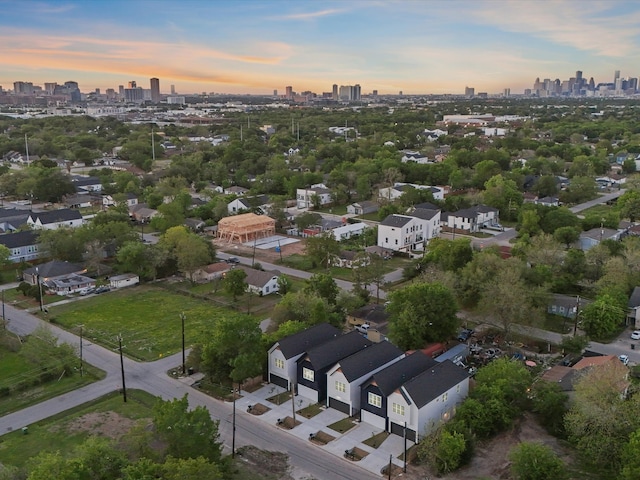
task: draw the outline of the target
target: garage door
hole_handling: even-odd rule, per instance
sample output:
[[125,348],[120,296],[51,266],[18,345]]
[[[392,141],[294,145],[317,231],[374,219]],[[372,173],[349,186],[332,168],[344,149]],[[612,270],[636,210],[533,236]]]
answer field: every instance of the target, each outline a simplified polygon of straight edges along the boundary
[[386,418],[377,415],[371,412],[365,410],[361,410],[361,421],[386,431]]
[[348,404],[331,397],[329,399],[329,407],[344,413],[348,415],[350,415],[350,405]]
[[313,401],[315,403],[319,402],[318,401],[318,392],[315,390],[303,385],[298,384],[298,394]]
[[269,378],[270,383],[274,384],[283,388],[288,389],[288,383],[287,379],[284,378],[274,374],[270,374],[270,380]]
[[[392,433],[399,436],[404,436],[404,425],[401,425],[391,422],[391,433]],[[415,442],[416,438],[416,432],[408,428],[406,430],[406,436],[409,441]]]

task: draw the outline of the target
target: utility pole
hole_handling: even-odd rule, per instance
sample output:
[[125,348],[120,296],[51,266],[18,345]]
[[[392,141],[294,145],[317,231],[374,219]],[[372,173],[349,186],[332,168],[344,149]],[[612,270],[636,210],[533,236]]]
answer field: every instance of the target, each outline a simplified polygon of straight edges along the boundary
[[152,127],[152,159],[154,163],[155,161],[155,147],[154,134],[154,130]]
[[236,392],[234,384],[232,383],[233,406],[232,425],[232,448],[231,457],[235,459],[235,447],[236,425]]
[[576,312],[574,318],[574,327],[573,336],[575,337],[577,333],[578,319],[578,318],[580,311],[580,297],[578,294],[577,298],[576,307]]
[[180,315],[182,330],[182,374],[185,375],[186,373],[185,346],[185,318],[186,318],[184,313],[183,311]]
[[404,439],[404,461],[403,472],[406,473],[407,469],[407,423],[405,420],[404,427],[404,435],[403,433]]
[[295,400],[294,397],[295,397],[294,393],[295,388],[293,383],[291,383],[291,391],[292,407],[293,427],[295,427],[296,423]]
[[42,289],[42,285],[38,267],[36,267],[37,282],[38,286],[39,295],[40,311],[42,312],[44,311],[43,304]]
[[124,364],[123,360],[122,343],[122,338],[121,334],[118,338],[119,346],[119,350],[121,367],[122,385],[123,396],[123,400],[126,404],[127,400],[126,389],[125,379]]
[[83,326],[82,324],[78,327],[80,327],[80,346],[79,350],[80,356],[80,372],[81,378],[83,375]]
[[6,325],[5,306],[5,292],[3,288],[2,293],[2,316],[4,328],[6,329]]

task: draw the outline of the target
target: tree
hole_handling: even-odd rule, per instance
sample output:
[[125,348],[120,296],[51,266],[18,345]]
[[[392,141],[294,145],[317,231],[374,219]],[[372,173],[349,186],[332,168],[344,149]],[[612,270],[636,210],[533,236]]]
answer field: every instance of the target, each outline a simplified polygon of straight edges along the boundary
[[78,480],[78,465],[74,462],[62,456],[60,452],[57,451],[53,453],[47,452],[41,452],[30,460],[28,466],[29,473],[26,480],[49,480],[53,478],[57,480]]
[[306,239],[305,254],[311,259],[314,266],[319,265],[326,269],[329,268],[332,257],[338,255],[340,251],[340,245],[331,232],[324,232]]
[[332,320],[332,310],[327,302],[314,293],[303,291],[299,292],[288,292],[274,308],[271,315],[272,320],[277,324],[281,324],[288,321],[292,321],[301,322],[311,326],[324,322]]
[[568,403],[569,397],[561,388],[558,384],[546,381],[538,381],[533,384],[531,393],[532,401],[532,411],[538,416],[538,420],[547,430],[550,434],[560,437],[564,436],[564,416],[568,410]]
[[356,256],[354,260],[352,269],[354,278],[354,287],[368,293],[369,285],[374,285],[376,289],[376,303],[380,302],[380,288],[385,284],[385,261],[381,256],[374,253],[364,252],[359,252]]
[[457,469],[461,466],[467,447],[466,441],[463,434],[455,431],[451,432],[445,428],[440,427],[425,438],[422,439],[417,448],[417,455],[421,462],[427,463],[435,468],[437,472],[441,475],[449,473]]
[[622,455],[622,470],[619,478],[622,480],[635,480],[640,477],[640,460],[638,453],[640,450],[640,430],[637,430],[631,434],[627,443],[623,448]]
[[223,287],[226,293],[232,296],[235,303],[238,297],[246,292],[248,285],[246,281],[247,274],[244,270],[237,268],[232,270],[226,274],[223,280]]
[[81,262],[83,259],[85,239],[85,230],[81,228],[80,229],[66,228],[62,227],[54,230],[41,230],[39,234],[39,241],[42,246],[42,250],[46,251],[51,257],[60,260],[72,262]]
[[222,456],[222,445],[219,441],[218,421],[213,421],[209,412],[205,407],[198,406],[190,410],[186,393],[182,398],[169,401],[158,400],[153,409],[153,424],[158,435],[166,444],[166,454],[178,458],[185,459],[201,457],[218,464]]
[[71,376],[77,363],[76,349],[69,343],[58,343],[57,337],[47,328],[41,326],[34,331],[22,345],[20,351],[20,355],[24,357],[30,362],[40,369],[41,375],[45,375],[49,378],[56,378],[63,374]]
[[511,449],[509,456],[512,463],[511,468],[511,472],[516,480],[546,480],[550,479],[559,480],[564,480],[568,478],[568,473],[565,465],[559,457],[547,446],[543,444],[531,442],[524,442]]
[[610,294],[606,293],[597,297],[595,301],[586,306],[582,311],[582,321],[585,332],[592,338],[605,338],[615,332],[617,328],[624,320],[626,314],[626,310],[615,297]]
[[640,191],[636,190],[628,190],[618,198],[616,205],[620,212],[622,218],[629,218],[630,222],[634,222],[640,218]]
[[262,357],[264,353],[261,348],[261,332],[258,321],[253,317],[246,315],[235,315],[219,318],[203,340],[202,351],[201,369],[209,375],[214,381],[225,382],[231,380],[236,383],[240,383],[248,378],[258,375],[262,368]]
[[614,357],[612,360],[585,371],[574,384],[575,392],[570,410],[565,416],[564,422],[568,437],[584,460],[589,464],[600,468],[604,467],[614,471],[619,471],[622,452],[632,433],[640,428],[640,418],[637,414],[640,409],[640,396],[634,395],[627,399],[622,395],[629,369]]
[[164,475],[162,476],[163,480],[221,480],[226,477],[224,465],[220,465],[210,461],[202,457],[184,459],[180,459],[169,457],[166,461],[163,466]]
[[580,219],[566,207],[553,207],[548,209],[541,220],[540,225],[543,231],[546,233],[552,234],[559,228],[568,226],[573,227],[580,227]]
[[585,176],[576,176],[571,179],[571,183],[565,190],[560,193],[560,199],[562,203],[573,204],[581,203],[592,199],[596,197],[597,193],[595,180],[591,177]]
[[564,226],[566,227],[561,227],[555,230],[553,234],[553,238],[560,243],[564,244],[568,250],[572,244],[578,241],[581,232],[578,228],[569,226]]
[[426,343],[443,341],[453,336],[459,324],[457,316],[457,307],[455,299],[451,291],[440,283],[415,283],[391,293],[389,297],[390,304],[386,308],[390,314],[389,325],[389,335],[395,344],[404,350],[424,348]]
[[215,255],[213,248],[208,242],[197,235],[189,231],[183,226],[177,226],[168,229],[161,238],[159,244],[162,247],[166,248],[170,255],[177,263],[178,268],[185,276],[191,280],[194,272],[199,267],[203,265],[208,264]]
[[471,261],[473,257],[473,252],[470,240],[465,238],[453,240],[453,241],[439,238],[435,238],[430,241],[427,254],[425,258],[426,261],[435,263],[445,270],[452,271],[457,271],[464,267],[467,263]]
[[339,292],[339,289],[335,281],[331,275],[319,273],[314,275],[309,279],[307,281],[307,287],[304,289],[308,292],[312,292],[325,300],[331,305],[335,305],[337,296]]
[[516,184],[513,180],[507,179],[501,175],[495,175],[485,182],[484,186],[485,190],[483,196],[484,202],[488,205],[499,209],[501,217],[509,220],[515,218],[514,214],[523,202],[523,196]]

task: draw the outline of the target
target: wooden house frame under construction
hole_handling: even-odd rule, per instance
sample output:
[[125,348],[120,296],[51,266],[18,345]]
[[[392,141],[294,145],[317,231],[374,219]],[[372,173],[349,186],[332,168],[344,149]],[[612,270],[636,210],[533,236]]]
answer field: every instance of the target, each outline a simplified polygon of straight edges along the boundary
[[252,213],[247,213],[223,218],[219,221],[217,234],[218,238],[229,243],[247,243],[262,238],[266,238],[275,235],[275,220],[265,215],[259,215]]

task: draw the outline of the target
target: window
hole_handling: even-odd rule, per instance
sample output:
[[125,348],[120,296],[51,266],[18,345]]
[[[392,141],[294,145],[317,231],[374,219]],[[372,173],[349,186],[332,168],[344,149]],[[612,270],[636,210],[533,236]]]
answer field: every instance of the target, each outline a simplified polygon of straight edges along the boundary
[[335,387],[336,391],[344,393],[346,391],[346,387],[345,383],[339,381],[335,381]]
[[369,392],[368,395],[368,403],[373,406],[380,408],[381,408],[382,404],[382,397],[376,394]]
[[306,380],[313,382],[314,380],[314,371],[305,367],[303,367],[303,378]]
[[446,402],[448,398],[448,392],[447,392],[443,394],[442,399],[443,402]]
[[456,388],[456,392],[459,393],[461,388],[459,383]]
[[275,367],[279,369],[284,369],[285,365],[284,359],[276,358],[274,360]]
[[393,413],[399,415],[404,416],[405,412],[405,407],[402,405],[395,403],[393,403],[392,408]]

